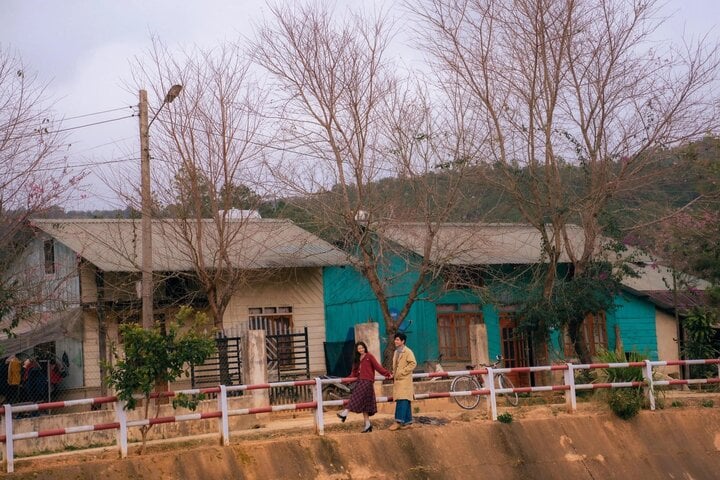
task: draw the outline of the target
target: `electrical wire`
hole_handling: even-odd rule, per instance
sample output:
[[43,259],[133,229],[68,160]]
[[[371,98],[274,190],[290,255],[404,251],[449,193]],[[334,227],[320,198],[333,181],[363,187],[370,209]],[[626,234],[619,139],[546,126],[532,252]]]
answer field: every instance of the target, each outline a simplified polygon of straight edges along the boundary
[[128,116],[117,117],[117,118],[99,121],[82,125],[60,129],[54,131],[46,132],[47,134],[58,133],[87,127],[92,126],[109,123],[137,116],[137,114],[133,113]]
[[61,120],[62,121],[75,120],[73,119],[84,118],[90,116],[98,115],[128,109],[128,108],[133,109],[137,108],[137,106],[133,105],[126,106],[107,110],[106,110],[89,113],[70,117],[66,117]]
[[80,168],[91,167],[113,164],[122,163],[132,161],[138,161],[141,159],[138,157],[127,157],[125,158],[93,162],[92,163],[78,164],[70,164],[62,166],[50,167],[43,167],[32,169],[35,171],[50,171],[67,170]]
[[5,139],[3,140],[6,141],[21,140],[27,138],[44,135],[49,135],[93,126],[104,124],[135,117],[139,115],[135,113],[132,114],[101,121],[93,122],[81,125],[54,130],[42,130]]

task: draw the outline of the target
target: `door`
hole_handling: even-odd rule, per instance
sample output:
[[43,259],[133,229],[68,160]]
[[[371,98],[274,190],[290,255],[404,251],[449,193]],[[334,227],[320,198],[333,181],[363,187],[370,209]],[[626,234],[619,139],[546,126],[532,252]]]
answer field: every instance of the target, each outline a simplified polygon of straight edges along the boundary
[[[504,361],[504,367],[510,368],[523,367],[529,366],[528,360],[529,352],[529,343],[524,335],[517,329],[517,322],[512,313],[506,312],[502,312],[500,315],[501,350]],[[511,372],[506,375],[513,383],[517,387],[530,385],[530,377],[529,373],[523,373]]]

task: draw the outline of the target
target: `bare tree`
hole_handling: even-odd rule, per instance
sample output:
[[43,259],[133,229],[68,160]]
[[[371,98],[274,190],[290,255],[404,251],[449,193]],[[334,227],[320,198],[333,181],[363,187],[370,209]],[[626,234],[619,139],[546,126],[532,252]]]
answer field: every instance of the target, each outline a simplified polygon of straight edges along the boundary
[[[261,165],[263,117],[260,113],[265,97],[263,89],[251,80],[247,62],[239,51],[228,46],[221,46],[215,49],[172,52],[159,39],[154,39],[153,46],[146,58],[137,59],[133,72],[134,87],[150,91],[151,104],[159,108],[170,86],[179,83],[184,87],[178,99],[158,111],[151,111],[151,151],[153,167],[154,216],[172,217],[177,221],[164,223],[164,228],[173,229],[172,235],[181,241],[177,248],[191,259],[194,274],[207,298],[211,318],[216,328],[222,329],[224,313],[234,293],[246,286],[250,275],[256,281],[260,273],[237,268],[238,260],[233,246],[247,242],[248,226],[254,219],[253,212],[259,208],[261,196],[255,193]],[[137,198],[137,182],[132,182],[133,189],[124,193],[130,203]]]
[[[381,13],[371,18],[348,12],[342,18],[323,5],[295,5],[270,8],[272,20],[260,26],[250,49],[255,61],[269,72],[276,83],[274,103],[281,128],[276,143],[279,148],[267,157],[279,190],[299,200],[317,230],[355,254],[352,258],[354,265],[367,280],[381,307],[387,337],[391,338],[407,315],[413,303],[438,274],[442,261],[436,253],[435,236],[441,223],[449,218],[457,199],[459,182],[473,154],[462,155],[463,149],[473,144],[457,134],[454,122],[462,116],[438,111],[427,91],[399,76],[388,52],[393,30]],[[422,256],[407,258],[417,275],[411,278],[408,296],[397,316],[391,314],[389,302],[392,284],[400,279],[391,275],[390,262],[395,254],[406,255],[392,243],[384,240],[383,230],[397,226],[400,221],[414,221],[423,224]],[[384,360],[386,364],[391,360],[392,342],[388,342]],[[446,110],[462,110],[463,106],[452,104]]]
[[[568,255],[575,277],[583,276],[594,258],[602,231],[601,218],[610,200],[637,191],[668,172],[663,150],[696,138],[718,127],[718,100],[711,87],[717,87],[719,67],[718,45],[706,39],[674,49],[652,41],[652,35],[658,24],[658,2],[652,0],[583,2],[572,0],[429,0],[407,4],[421,20],[422,40],[435,61],[442,86],[469,99],[487,140],[481,147],[482,160],[492,165],[488,178],[509,195],[526,220],[541,233],[548,266],[544,274],[543,295],[549,299],[557,283],[557,266],[561,255]],[[583,315],[569,321],[569,332],[582,359],[588,361],[587,349],[579,332]],[[576,222],[585,230],[582,242],[573,242],[568,228]],[[570,173],[571,167],[582,172],[580,181]]]
[[42,302],[55,293],[44,291],[40,284],[45,272],[19,271],[17,263],[21,250],[25,248],[29,233],[26,228],[28,219],[42,214],[51,208],[64,203],[76,190],[84,175],[72,175],[68,169],[64,138],[60,131],[59,122],[53,115],[45,85],[9,50],[0,47],[0,317],[9,313],[13,320],[5,326],[13,327],[20,318],[19,314]]

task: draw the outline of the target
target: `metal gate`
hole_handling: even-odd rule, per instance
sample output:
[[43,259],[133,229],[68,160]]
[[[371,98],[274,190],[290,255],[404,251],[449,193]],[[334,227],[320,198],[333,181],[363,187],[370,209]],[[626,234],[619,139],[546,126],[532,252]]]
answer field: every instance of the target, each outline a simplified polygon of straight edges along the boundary
[[[266,335],[266,351],[268,363],[268,377],[270,382],[291,380],[306,379],[310,377],[308,339],[307,326],[302,332]],[[312,388],[304,386],[291,386],[287,387],[275,387],[270,389],[271,404],[284,403],[295,403],[312,399]]]
[[[221,384],[230,385],[237,385],[242,384],[241,371],[241,341],[242,337],[227,337],[219,335],[215,339],[217,348],[215,353],[206,360],[202,365],[196,365],[191,368],[191,378],[192,388],[199,388],[217,386]],[[226,366],[227,371],[223,372],[224,368],[224,359],[227,359]]]

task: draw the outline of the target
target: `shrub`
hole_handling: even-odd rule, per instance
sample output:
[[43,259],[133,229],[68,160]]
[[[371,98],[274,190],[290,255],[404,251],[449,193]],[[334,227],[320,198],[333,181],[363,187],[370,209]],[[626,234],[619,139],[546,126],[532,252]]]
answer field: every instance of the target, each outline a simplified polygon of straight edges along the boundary
[[623,420],[627,420],[638,414],[642,407],[643,401],[642,389],[634,388],[619,388],[611,390],[608,394],[607,402],[614,413]]
[[502,423],[508,424],[512,422],[513,421],[513,417],[511,413],[507,412],[506,412],[497,416],[497,420],[501,422]]
[[[643,405],[644,397],[642,388],[623,387],[611,389],[605,393],[605,399],[611,409],[619,418],[627,420],[635,416],[639,412]],[[596,371],[596,381],[603,383],[634,382],[643,380],[642,368],[638,367],[627,367],[623,368],[614,368],[600,369]],[[613,363],[636,362],[645,360],[638,353],[631,353],[628,359],[625,359],[623,354],[610,351],[600,352],[598,361],[602,363]]]

